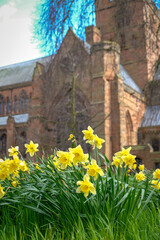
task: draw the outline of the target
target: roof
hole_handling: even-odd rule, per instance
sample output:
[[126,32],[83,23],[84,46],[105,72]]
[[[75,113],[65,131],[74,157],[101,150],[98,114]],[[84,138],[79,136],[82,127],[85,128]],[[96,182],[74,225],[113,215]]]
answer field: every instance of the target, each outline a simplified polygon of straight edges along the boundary
[[134,81],[128,73],[120,63],[120,75],[122,79],[124,84],[128,86],[134,90],[139,93],[141,93],[141,90]]
[[146,109],[145,114],[140,125],[140,127],[147,127],[156,126],[160,126],[160,105],[155,105],[157,106],[148,106]]
[[2,87],[16,84],[29,82],[32,81],[33,71],[34,73],[34,68],[36,67],[36,63],[38,62],[42,63],[46,68],[48,64],[46,64],[50,61],[51,57],[51,56],[48,57],[40,58],[24,62],[11,65],[3,67],[0,67],[0,87]]
[[[20,114],[11,116],[14,118],[15,123],[26,123],[27,122],[29,117],[28,113],[24,114]],[[5,117],[0,117],[0,126],[3,125],[7,125],[8,116],[3,116]]]

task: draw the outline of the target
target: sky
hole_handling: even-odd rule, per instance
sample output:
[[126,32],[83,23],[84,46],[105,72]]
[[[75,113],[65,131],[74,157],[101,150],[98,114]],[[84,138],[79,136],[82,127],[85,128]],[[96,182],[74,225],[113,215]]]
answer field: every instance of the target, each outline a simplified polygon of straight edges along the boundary
[[32,26],[34,6],[42,0],[0,0],[0,67],[37,58],[41,57],[42,54],[36,45],[33,41]]

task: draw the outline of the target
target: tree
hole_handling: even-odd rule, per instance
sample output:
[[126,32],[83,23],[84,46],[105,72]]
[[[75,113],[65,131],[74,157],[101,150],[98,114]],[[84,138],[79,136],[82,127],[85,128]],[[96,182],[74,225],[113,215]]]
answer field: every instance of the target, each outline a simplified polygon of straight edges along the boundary
[[38,44],[41,50],[47,54],[51,54],[56,53],[60,45],[70,26],[71,26],[73,30],[81,39],[85,40],[85,27],[91,25],[95,25],[95,13],[94,0],[43,0],[41,5],[37,5],[35,12],[34,27],[34,39]]

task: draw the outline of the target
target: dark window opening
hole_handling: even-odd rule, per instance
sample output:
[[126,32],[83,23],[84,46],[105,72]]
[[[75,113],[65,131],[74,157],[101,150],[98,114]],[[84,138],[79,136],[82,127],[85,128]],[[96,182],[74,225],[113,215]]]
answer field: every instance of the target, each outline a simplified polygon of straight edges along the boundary
[[28,101],[26,92],[23,90],[20,95],[19,102],[19,112],[26,112],[28,107]]
[[160,168],[160,163],[158,162],[156,162],[155,165],[155,169],[156,169]]
[[135,158],[136,161],[138,166],[142,164],[142,159],[138,158]]
[[0,114],[4,114],[5,112],[5,103],[4,98],[1,94],[0,99]]
[[17,110],[17,96],[15,96],[14,99],[14,111],[16,114]]
[[159,140],[157,139],[153,139],[152,142],[153,151],[155,152],[159,151]]
[[124,33],[123,35],[122,33],[120,37],[122,39],[120,41],[122,42],[120,44],[122,49],[125,48],[126,42]]
[[132,47],[136,48],[137,46],[137,37],[134,35],[132,35],[132,43],[131,41]]
[[7,104],[6,109],[7,107],[6,111],[8,115],[9,114],[10,108],[9,96],[8,98],[7,96]]

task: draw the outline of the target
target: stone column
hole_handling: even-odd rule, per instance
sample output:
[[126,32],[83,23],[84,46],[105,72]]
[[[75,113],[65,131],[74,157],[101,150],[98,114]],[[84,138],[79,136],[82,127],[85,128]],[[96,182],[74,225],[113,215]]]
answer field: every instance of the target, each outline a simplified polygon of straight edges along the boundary
[[94,127],[97,127],[96,132],[98,132],[100,137],[105,138],[105,145],[103,150],[109,159],[111,159],[112,153],[112,122],[111,122],[114,109],[112,107],[112,94],[117,94],[111,91],[113,91],[111,83],[116,79],[119,71],[119,60],[120,50],[119,45],[113,42],[106,41],[94,44],[91,49],[92,74],[92,122],[94,123]]
[[7,122],[7,151],[8,153],[8,149],[12,146],[15,146],[16,143],[15,142],[16,137],[15,133],[16,135],[15,126],[14,118],[10,116],[9,115]]

